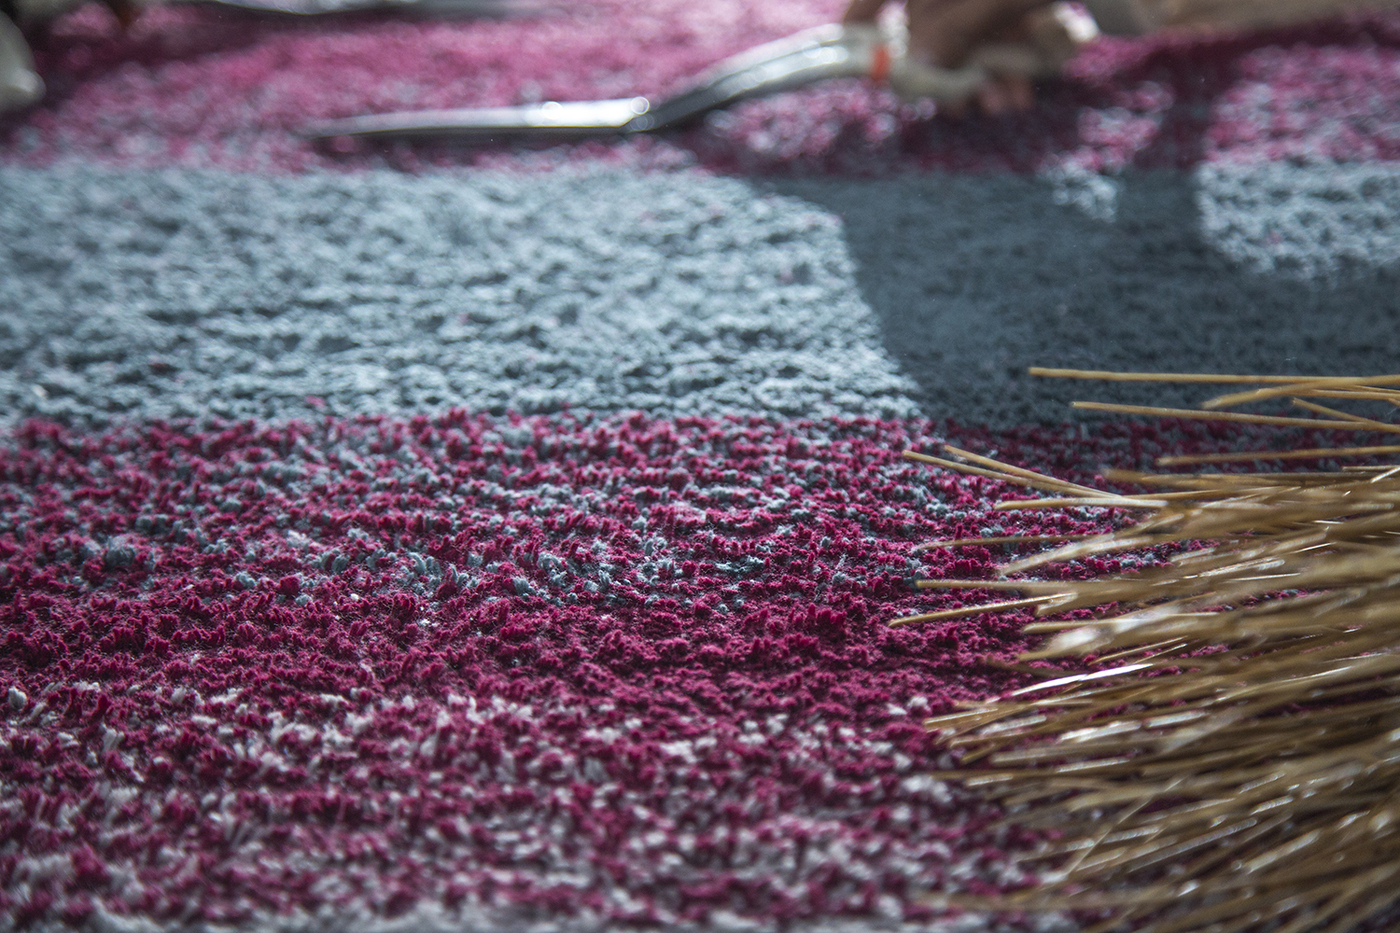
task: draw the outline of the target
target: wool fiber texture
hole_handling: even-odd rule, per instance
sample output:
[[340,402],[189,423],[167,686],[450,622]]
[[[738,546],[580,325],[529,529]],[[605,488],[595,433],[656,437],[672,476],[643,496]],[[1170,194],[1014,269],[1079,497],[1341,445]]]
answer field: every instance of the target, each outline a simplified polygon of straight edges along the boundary
[[[1166,454],[1239,450],[1265,442],[1255,429],[1074,414],[1071,398],[1189,405],[1210,391],[1038,383],[1027,366],[1309,374],[1394,372],[1400,329],[1400,22],[1393,14],[1245,36],[1108,40],[1086,50],[1025,116],[953,120],[854,81],[753,101],[669,136],[553,147],[316,149],[296,133],[315,120],[375,110],[667,93],[723,55],[839,16],[839,5],[602,1],[541,16],[436,23],[372,15],[295,22],[188,6],[155,7],[124,33],[96,6],[61,20],[36,50],[51,96],[0,126],[0,930],[491,933],[642,930],[963,933],[1078,931],[1080,918],[950,911],[929,895],[991,896],[1031,881],[1022,861],[1039,843],[973,790],[930,774],[951,765],[922,730],[921,719],[1026,683],[1004,663],[1031,647],[1020,611],[891,630],[889,618],[980,602],[985,594],[919,594],[915,577],[983,577],[1010,554],[997,546],[916,552],[930,538],[1098,533],[1122,521],[1112,510],[997,512],[1010,488],[983,478],[930,473],[898,455],[948,442],[1080,482]],[[1130,556],[1067,567],[1073,575],[1132,568]]]

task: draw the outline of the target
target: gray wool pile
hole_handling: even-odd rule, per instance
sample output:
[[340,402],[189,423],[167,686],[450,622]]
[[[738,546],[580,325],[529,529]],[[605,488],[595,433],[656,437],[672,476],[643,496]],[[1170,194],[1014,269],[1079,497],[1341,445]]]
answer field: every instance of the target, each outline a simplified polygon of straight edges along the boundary
[[[933,416],[989,424],[1065,420],[1064,402],[1086,388],[1027,379],[1027,365],[1128,369],[1313,373],[1395,372],[1400,341],[1400,168],[1268,165],[1106,178],[1064,171],[1037,178],[922,176],[880,180],[739,180],[684,173],[635,176],[596,170],[554,174],[326,175],[274,178],[190,171],[126,172],[0,168],[0,405],[7,420],[39,415],[85,425],[129,418],[285,418],[463,407],[476,411],[643,410],[660,416],[761,414],[784,418]],[[1134,399],[1133,390],[1095,387],[1094,398]],[[1158,401],[1192,401],[1191,396],[1152,391]]]

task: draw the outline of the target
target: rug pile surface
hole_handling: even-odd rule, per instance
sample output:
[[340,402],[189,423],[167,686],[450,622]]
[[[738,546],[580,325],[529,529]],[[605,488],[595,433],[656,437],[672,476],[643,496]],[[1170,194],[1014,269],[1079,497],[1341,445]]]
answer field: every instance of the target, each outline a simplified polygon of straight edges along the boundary
[[65,18],[37,51],[51,96],[0,128],[0,930],[477,931],[613,930],[1076,931],[1075,919],[956,913],[930,896],[997,893],[1029,880],[1021,860],[1037,844],[966,788],[928,775],[948,764],[921,729],[922,717],[1021,683],[1003,664],[1027,647],[1018,612],[891,630],[888,619],[959,602],[913,590],[916,576],[988,576],[1002,549],[914,550],[929,539],[1101,531],[1121,515],[994,512],[1009,488],[979,478],[929,473],[898,454],[947,442],[1085,482],[1104,466],[1142,468],[1157,455],[1257,445],[1261,437],[1215,425],[1073,415],[1070,398],[1185,405],[1204,393],[1035,382],[1026,367],[1320,374],[1394,372],[1400,332],[1400,19],[1392,15],[1247,36],[1105,41],[1087,50],[1024,116],[952,120],[852,81],[748,103],[675,135],[553,148],[318,150],[296,134],[308,122],[366,111],[664,93],[723,55],[840,16],[839,4],[598,0],[531,17],[442,23],[375,17],[290,22],[192,7],[154,8],[124,32],[98,7]]

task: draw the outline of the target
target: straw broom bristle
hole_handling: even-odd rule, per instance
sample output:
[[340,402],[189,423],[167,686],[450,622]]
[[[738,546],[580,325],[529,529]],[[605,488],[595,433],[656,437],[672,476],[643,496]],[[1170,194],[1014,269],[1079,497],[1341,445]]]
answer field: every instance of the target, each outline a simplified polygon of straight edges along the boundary
[[[1025,598],[954,611],[961,615],[1031,604],[1040,619],[1027,630],[1051,637],[1024,661],[1082,657],[1075,671],[926,722],[961,757],[961,770],[940,776],[969,784],[1007,805],[1008,820],[1050,832],[1042,883],[996,903],[1010,909],[1086,909],[1108,917],[1094,930],[1342,932],[1400,902],[1400,467],[1363,467],[1310,473],[1106,473],[1107,479],[1150,489],[1143,496],[1098,491],[945,447],[946,457],[906,456],[1047,492],[1032,507],[1103,505],[1142,511],[1134,525],[1007,564],[1002,576],[1031,574],[1054,563],[1144,548],[1177,546],[1177,555],[1141,572],[1084,580],[923,581],[923,587],[1020,591]],[[1318,398],[1400,404],[1399,377],[1319,379],[1255,378],[1263,387],[1213,400],[1206,406],[1288,398],[1319,417],[1309,426],[1395,433],[1399,426],[1303,400]],[[1315,458],[1400,452],[1398,447],[1309,449]],[[1058,614],[1089,607],[1098,611],[1089,621],[1053,621]],[[1144,376],[1060,371],[1054,375],[1140,379]],[[1260,450],[1233,459],[1279,459],[1279,452]],[[1172,463],[1219,462],[1226,457],[1174,457]],[[1177,410],[1134,409],[1140,413],[1182,416]],[[904,625],[945,614],[900,618]],[[1212,377],[1157,377],[1202,383]],[[1222,382],[1250,382],[1250,377],[1214,377]],[[1243,414],[1230,420],[1278,421]]]

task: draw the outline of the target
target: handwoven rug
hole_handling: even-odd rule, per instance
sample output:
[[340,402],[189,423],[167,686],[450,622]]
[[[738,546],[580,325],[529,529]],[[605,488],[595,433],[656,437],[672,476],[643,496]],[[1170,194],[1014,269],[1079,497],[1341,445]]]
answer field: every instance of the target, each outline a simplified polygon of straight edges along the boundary
[[[923,716],[1021,684],[1003,663],[1028,646],[1017,612],[891,630],[890,618],[981,596],[918,595],[915,577],[991,575],[1010,549],[914,550],[930,538],[1105,529],[1113,513],[993,512],[1009,487],[902,462],[900,451],[948,442],[1090,483],[1101,467],[1148,467],[1156,455],[1263,442],[1215,424],[1076,415],[1069,399],[1193,404],[1201,392],[1035,381],[1026,367],[1325,374],[1395,372],[1400,335],[1400,19],[1392,15],[1247,36],[1104,41],[1086,51],[1026,115],[951,120],[854,81],[747,103],[676,135],[540,149],[419,147],[322,152],[296,135],[311,120],[374,110],[666,93],[721,56],[839,16],[838,2],[589,0],[539,16],[478,21],[274,20],[189,7],[153,8],[125,33],[98,7],[65,18],[37,52],[50,97],[0,130],[0,930],[467,931],[625,930],[962,931],[1078,930],[1072,917],[991,916],[939,906],[940,894],[990,895],[1026,883],[1035,839],[939,770],[951,765],[920,727]],[[1088,574],[1132,565],[1127,557],[1068,569]]]

